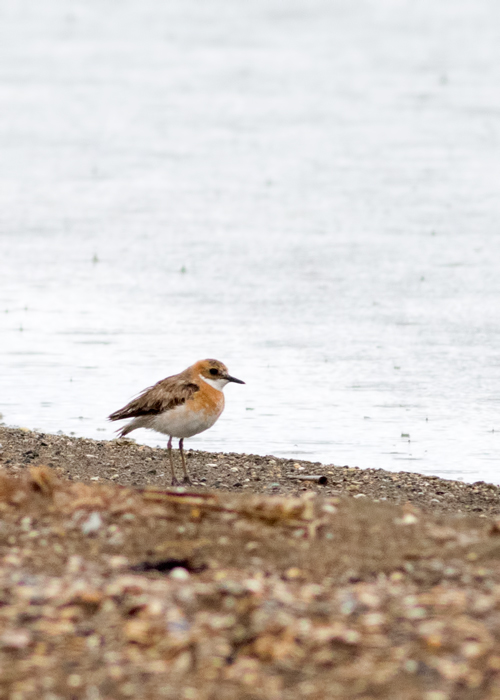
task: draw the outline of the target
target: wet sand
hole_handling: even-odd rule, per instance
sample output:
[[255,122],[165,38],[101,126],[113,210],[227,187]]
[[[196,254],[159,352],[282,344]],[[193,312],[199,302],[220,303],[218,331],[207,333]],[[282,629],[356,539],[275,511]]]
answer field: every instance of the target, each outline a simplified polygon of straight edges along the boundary
[[[193,485],[172,490],[165,451],[123,441],[101,442],[0,427],[0,666],[0,697],[16,698],[161,698],[201,700],[327,698],[456,700],[500,697],[500,503],[498,487],[482,483],[466,484],[412,474],[351,468],[247,455],[186,452]],[[321,484],[298,477],[321,477]]]

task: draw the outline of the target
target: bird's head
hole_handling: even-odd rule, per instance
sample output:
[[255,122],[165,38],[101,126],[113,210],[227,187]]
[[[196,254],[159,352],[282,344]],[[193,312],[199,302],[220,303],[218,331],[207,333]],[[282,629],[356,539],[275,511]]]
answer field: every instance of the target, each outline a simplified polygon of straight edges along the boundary
[[226,366],[220,361],[213,359],[206,359],[196,363],[193,368],[198,375],[207,383],[215,389],[222,390],[227,383],[231,382],[240,384],[244,384],[245,382],[230,375]]

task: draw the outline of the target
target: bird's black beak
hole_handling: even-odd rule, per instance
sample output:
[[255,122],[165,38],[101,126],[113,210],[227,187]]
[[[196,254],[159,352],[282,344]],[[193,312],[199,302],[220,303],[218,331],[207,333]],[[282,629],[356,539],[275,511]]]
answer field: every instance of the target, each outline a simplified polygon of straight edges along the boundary
[[228,375],[224,378],[226,378],[228,382],[232,382],[240,384],[245,384],[245,382],[239,379],[233,377],[229,375]]

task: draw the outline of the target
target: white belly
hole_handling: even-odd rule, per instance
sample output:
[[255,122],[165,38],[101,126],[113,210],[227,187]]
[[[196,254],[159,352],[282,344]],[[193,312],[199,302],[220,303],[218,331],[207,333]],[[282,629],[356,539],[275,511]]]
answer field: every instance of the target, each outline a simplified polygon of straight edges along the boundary
[[187,438],[202,432],[209,428],[216,422],[222,411],[217,412],[195,411],[190,411],[185,404],[177,407],[157,416],[152,417],[147,427],[175,438]]

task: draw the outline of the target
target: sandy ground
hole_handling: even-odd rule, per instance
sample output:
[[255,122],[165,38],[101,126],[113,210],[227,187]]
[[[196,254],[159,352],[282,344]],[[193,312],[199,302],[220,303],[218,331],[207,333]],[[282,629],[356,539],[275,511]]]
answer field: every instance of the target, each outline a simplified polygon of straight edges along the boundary
[[[193,484],[172,490],[165,452],[125,441],[102,442],[0,428],[0,697],[16,700],[155,698],[206,700],[278,700],[343,698],[404,700],[500,699],[500,489],[480,482],[472,485],[409,474],[338,467],[249,455],[186,452]],[[321,477],[322,484],[301,479],[305,476]]]

